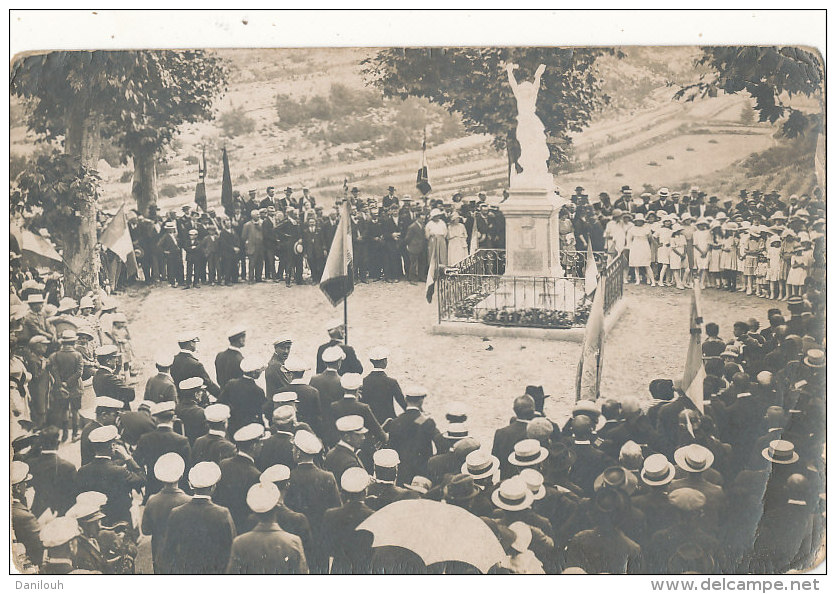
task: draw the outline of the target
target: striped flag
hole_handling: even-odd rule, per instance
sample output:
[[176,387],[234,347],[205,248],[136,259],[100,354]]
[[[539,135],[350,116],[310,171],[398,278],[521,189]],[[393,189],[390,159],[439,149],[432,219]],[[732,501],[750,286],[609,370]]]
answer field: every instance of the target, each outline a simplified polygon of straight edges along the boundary
[[434,292],[434,288],[438,266],[437,249],[432,249],[426,282],[426,298],[428,303],[432,303]]
[[132,240],[124,211],[125,206],[123,204],[108,224],[102,233],[99,242],[115,254],[121,262],[126,265],[128,277],[139,276],[139,268],[137,262]]
[[479,241],[477,224],[476,215],[474,214],[472,230],[471,231],[471,237],[469,249],[469,253],[472,255],[478,251],[479,247]]
[[703,383],[706,376],[703,361],[701,345],[702,321],[699,283],[695,282],[691,302],[690,325],[690,338],[685,367],[681,383],[681,389],[685,394],[695,405],[698,410],[702,413],[704,409],[703,402],[704,398]]
[[331,246],[319,286],[332,305],[336,306],[347,298],[354,291],[353,247],[352,242],[350,213],[348,201],[344,201],[340,207],[341,211],[340,218]]
[[585,294],[590,297],[596,289],[598,282],[598,271],[594,256],[592,249],[591,241],[588,241],[588,246],[586,259],[585,276]]
[[420,192],[422,196],[426,196],[432,189],[429,182],[426,155],[426,128],[424,131],[424,136],[422,146],[422,159],[418,170],[416,182],[416,189]]
[[603,350],[605,338],[604,317],[604,300],[605,292],[599,284],[603,282],[603,276],[598,282],[587,323],[577,370],[576,381],[576,400],[597,400],[600,392],[600,382],[603,371]]
[[228,156],[226,147],[223,147],[222,156],[223,167],[222,174],[222,180],[221,203],[228,217],[233,215],[233,190]]

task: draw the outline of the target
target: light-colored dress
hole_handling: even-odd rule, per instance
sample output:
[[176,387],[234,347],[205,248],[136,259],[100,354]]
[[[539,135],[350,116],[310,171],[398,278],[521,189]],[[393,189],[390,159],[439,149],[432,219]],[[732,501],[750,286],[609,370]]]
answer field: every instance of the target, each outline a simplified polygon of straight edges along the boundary
[[672,237],[671,243],[670,260],[670,270],[681,270],[687,261],[686,248],[687,250],[687,239],[680,233]]
[[458,263],[468,257],[467,232],[465,226],[459,222],[454,223],[450,223],[447,228],[447,247],[449,264],[452,266]]
[[447,226],[445,222],[440,220],[436,221],[430,220],[425,224],[425,232],[428,242],[428,262],[433,262],[433,256],[435,253],[436,263],[437,266],[448,266],[447,236]]
[[759,239],[749,238],[746,244],[746,250],[744,254],[743,274],[748,276],[757,274],[758,255],[763,249],[763,242]]
[[807,273],[807,262],[806,253],[799,254],[793,254],[791,260],[791,265],[788,276],[786,281],[788,285],[801,286],[805,284]]
[[708,271],[712,273],[718,273],[722,270],[720,264],[720,260],[722,252],[722,237],[718,237],[716,234],[712,234],[712,237],[710,245],[709,258],[709,264]]
[[629,252],[629,259],[628,263],[630,267],[645,267],[650,266],[651,259],[650,238],[652,231],[647,225],[632,225],[628,230],[626,236],[626,241]]
[[722,270],[729,271],[737,271],[737,238],[731,235],[722,239],[721,246],[722,246],[719,264]]
[[607,248],[610,253],[620,254],[626,248],[626,226],[617,221],[609,221],[605,230],[605,237],[609,238],[607,244]]
[[[693,239],[695,267],[701,270],[707,270],[709,265],[709,249],[711,242],[711,232],[707,229],[698,229],[694,231]],[[702,251],[705,255],[701,254]]]
[[781,273],[782,265],[781,250],[781,246],[769,246],[767,250],[768,263],[767,280],[771,282],[776,282],[781,280]]
[[657,261],[664,265],[668,265],[670,261],[670,246],[672,235],[672,228],[662,226],[658,230],[656,235],[659,245],[657,253]]

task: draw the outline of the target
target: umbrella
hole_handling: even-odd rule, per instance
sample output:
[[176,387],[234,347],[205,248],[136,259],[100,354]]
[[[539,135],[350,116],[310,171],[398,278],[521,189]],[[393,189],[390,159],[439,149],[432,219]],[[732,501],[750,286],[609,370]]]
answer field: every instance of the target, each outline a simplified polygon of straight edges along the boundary
[[493,565],[505,559],[506,555],[499,541],[492,531],[480,518],[457,506],[430,500],[401,500],[388,505],[376,512],[359,525],[357,529],[370,531],[374,536],[373,547],[394,546],[411,550],[421,557],[426,565],[447,561],[457,561],[469,564],[486,573]]

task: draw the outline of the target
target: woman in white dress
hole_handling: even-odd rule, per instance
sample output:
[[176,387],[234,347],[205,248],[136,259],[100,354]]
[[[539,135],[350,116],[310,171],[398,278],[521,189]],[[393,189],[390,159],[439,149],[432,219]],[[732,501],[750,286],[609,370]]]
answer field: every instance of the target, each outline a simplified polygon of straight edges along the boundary
[[458,213],[454,213],[447,228],[447,248],[449,265],[454,266],[468,257],[467,231],[462,218]]
[[661,266],[658,278],[658,284],[661,286],[666,286],[666,276],[669,269],[670,259],[670,247],[672,235],[673,218],[669,215],[662,219],[661,224],[656,233],[656,238],[659,245],[657,252],[657,259]]
[[705,279],[709,265],[709,261],[711,238],[711,233],[709,229],[710,223],[704,218],[699,218],[696,224],[696,229],[693,234],[694,262],[695,268],[698,270],[699,278],[693,280],[700,283],[700,288],[705,288]]
[[446,267],[448,263],[447,236],[447,225],[442,219],[443,212],[436,208],[431,210],[430,215],[430,220],[426,223],[424,231],[428,242],[428,261],[431,265],[435,261],[435,267],[431,272],[434,276],[438,267]]
[[644,268],[648,284],[652,286],[657,286],[650,266],[651,254],[651,231],[650,227],[645,225],[645,216],[641,213],[636,213],[633,224],[627,231],[626,238],[627,247],[629,250],[629,257],[628,264],[635,274],[635,284],[641,284],[641,278],[640,269]]

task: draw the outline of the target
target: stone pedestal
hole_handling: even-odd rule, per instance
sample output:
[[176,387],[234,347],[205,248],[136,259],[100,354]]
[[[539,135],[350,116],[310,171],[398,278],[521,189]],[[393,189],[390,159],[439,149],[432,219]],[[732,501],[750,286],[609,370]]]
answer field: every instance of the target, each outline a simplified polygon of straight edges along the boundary
[[560,262],[558,220],[560,203],[551,189],[512,188],[509,198],[499,206],[505,218],[506,246],[506,265],[505,276],[549,277],[558,278],[563,277],[564,273]]

